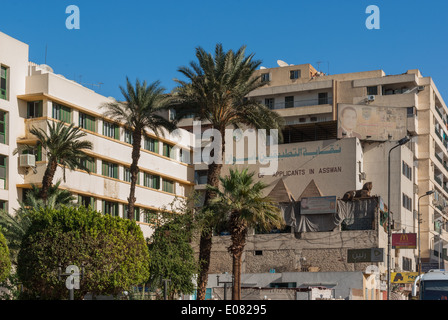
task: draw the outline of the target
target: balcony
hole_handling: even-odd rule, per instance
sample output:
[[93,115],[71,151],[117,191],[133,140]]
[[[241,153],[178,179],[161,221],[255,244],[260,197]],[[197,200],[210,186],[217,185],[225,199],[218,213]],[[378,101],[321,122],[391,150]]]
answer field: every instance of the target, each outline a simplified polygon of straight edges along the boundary
[[275,110],[282,109],[297,108],[310,106],[327,105],[332,104],[333,102],[333,98],[331,97],[321,97],[323,98],[308,99],[300,100],[286,101],[282,102],[272,103],[271,104],[267,103],[266,104],[270,109]]
[[434,178],[435,181],[441,186],[442,186],[442,180],[435,175]]

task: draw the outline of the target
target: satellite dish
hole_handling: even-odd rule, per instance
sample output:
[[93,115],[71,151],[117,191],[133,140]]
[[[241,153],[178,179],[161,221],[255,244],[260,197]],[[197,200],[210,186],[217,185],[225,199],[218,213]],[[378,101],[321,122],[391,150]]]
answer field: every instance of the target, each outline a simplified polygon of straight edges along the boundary
[[42,64],[38,66],[43,70],[48,71],[53,73],[54,72],[52,68],[49,66],[45,64]]
[[281,60],[277,60],[277,64],[281,67],[289,66],[287,63]]
[[266,69],[266,67],[262,66],[260,66],[260,69]]

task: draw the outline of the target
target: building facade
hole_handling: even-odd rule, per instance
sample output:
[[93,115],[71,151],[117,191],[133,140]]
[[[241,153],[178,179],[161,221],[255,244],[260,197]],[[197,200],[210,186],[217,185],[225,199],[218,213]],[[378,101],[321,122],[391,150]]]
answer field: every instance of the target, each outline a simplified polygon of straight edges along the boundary
[[[249,98],[253,98],[279,113],[285,119],[284,140],[278,150],[308,150],[308,161],[302,155],[283,161],[279,158],[279,168],[275,175],[259,177],[269,184],[268,195],[280,180],[286,185],[287,193],[299,201],[312,180],[320,191],[320,196],[335,196],[340,199],[348,191],[361,189],[366,182],[372,182],[371,195],[380,197],[392,213],[392,233],[415,233],[420,241],[422,269],[439,265],[442,269],[447,258],[448,237],[447,228],[448,179],[447,162],[448,131],[447,121],[448,109],[431,77],[424,77],[419,70],[413,69],[398,75],[387,75],[381,70],[330,75],[321,72],[309,64],[289,65],[283,63],[277,68],[261,68],[256,73],[266,85],[250,93]],[[267,235],[271,240],[257,240],[257,235],[250,239],[268,260],[268,254],[263,247],[272,253],[270,268],[275,269],[275,263],[284,272],[296,272],[299,264],[287,269],[285,261],[297,261],[297,257],[291,260],[290,256],[278,260],[288,241],[275,241],[279,235]],[[418,268],[418,244],[413,248],[391,248],[391,272],[415,272]],[[361,249],[374,246],[383,248],[385,256],[382,263],[375,263],[382,274],[382,290],[385,290],[387,237],[385,233],[377,230],[378,239],[372,242],[353,242],[351,249]],[[351,235],[335,229],[341,240],[312,246],[318,256],[333,257],[328,254],[335,245],[346,254],[349,247],[342,239]],[[340,264],[339,260],[315,262],[313,266],[322,271],[350,271],[350,266]],[[289,240],[302,248],[310,243],[308,237],[324,237],[333,238],[335,234],[328,235],[320,233],[303,233]],[[347,140],[353,140],[352,147],[344,146],[340,154],[320,154],[319,151],[331,145],[343,144]],[[206,181],[206,167],[199,164],[196,168],[196,190]],[[230,272],[230,259],[225,263],[221,261],[212,272]],[[256,257],[247,254],[244,262],[247,273]],[[222,254],[222,239],[218,236],[216,258]],[[398,140],[406,136],[411,140],[404,145],[396,148]],[[325,174],[316,174],[323,168],[334,168]],[[192,130],[187,118],[184,123],[184,128]],[[423,196],[429,190],[436,191],[433,195]],[[256,172],[261,165],[249,165]],[[267,272],[270,270],[253,270],[252,272]],[[224,175],[231,165],[223,168]],[[388,178],[392,187],[388,191]],[[390,161],[390,177],[388,168]]]
[[[68,124],[73,123],[86,133],[86,139],[92,142],[94,149],[87,151],[91,158],[86,164],[90,170],[90,174],[82,170],[66,171],[66,182],[62,181],[60,187],[70,190],[80,204],[90,205],[97,210],[116,216],[126,217],[126,206],[130,188],[131,140],[132,136],[125,126],[103,116],[104,109],[99,108],[104,103],[109,102],[112,98],[105,97],[83,86],[56,73],[48,65],[38,65],[28,61],[28,46],[23,43],[0,32],[0,62],[2,73],[2,94],[0,98],[0,126],[2,130],[0,145],[0,173],[1,177],[0,198],[3,207],[11,212],[17,207],[32,184],[40,185],[46,166],[46,156],[29,130],[31,127],[47,129],[47,121],[62,121]],[[155,211],[162,209],[169,209],[171,203],[177,198],[185,198],[192,191],[194,183],[194,167],[189,163],[192,150],[192,135],[184,130],[179,130],[180,134],[173,135],[167,134],[158,136],[148,130],[142,139],[141,156],[139,162],[140,169],[136,191],[136,218],[147,238],[151,233],[151,218]],[[63,179],[62,168],[58,168],[53,182]],[[15,149],[26,150],[14,155]]]

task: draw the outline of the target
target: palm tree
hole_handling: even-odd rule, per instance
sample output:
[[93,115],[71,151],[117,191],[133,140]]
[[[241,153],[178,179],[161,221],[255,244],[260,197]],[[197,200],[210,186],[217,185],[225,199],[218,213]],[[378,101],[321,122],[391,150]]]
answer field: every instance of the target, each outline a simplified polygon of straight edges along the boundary
[[227,249],[232,255],[234,284],[232,294],[232,300],[241,300],[241,274],[242,256],[246,243],[247,232],[249,228],[255,228],[268,231],[274,228],[280,228],[284,226],[284,221],[279,208],[270,198],[263,196],[263,190],[268,186],[260,181],[254,183],[254,172],[248,173],[248,168],[241,171],[230,169],[230,174],[225,177],[220,177],[222,190],[218,187],[207,186],[207,188],[216,193],[217,197],[213,199],[210,203],[214,210],[220,212],[226,216],[227,220],[228,229],[231,235],[231,244]]
[[137,177],[139,172],[138,163],[140,156],[142,137],[146,129],[150,129],[157,135],[164,134],[162,129],[166,129],[170,132],[177,128],[174,123],[168,120],[161,115],[161,111],[166,109],[169,105],[170,97],[164,94],[164,88],[160,86],[160,82],[156,81],[150,84],[145,81],[142,84],[137,78],[135,88],[130,82],[126,77],[126,88],[119,86],[125,101],[115,101],[103,104],[101,107],[106,109],[104,115],[122,123],[132,131],[132,161],[130,169],[131,183],[130,192],[128,200],[128,219],[134,219],[134,206],[136,201],[135,192]]
[[[81,129],[73,124],[68,125],[63,122],[51,122],[47,121],[48,131],[34,127],[30,129],[30,133],[36,136],[46,155],[48,163],[42,181],[42,185],[39,196],[45,203],[48,198],[48,194],[58,165],[61,165],[63,169],[63,180],[66,181],[65,171],[67,167],[71,170],[79,168],[90,173],[89,169],[83,164],[89,157],[83,150],[91,150],[93,146],[90,141],[80,139],[87,135]],[[16,148],[15,152],[19,152]]]
[[[278,114],[259,102],[247,97],[250,92],[264,85],[254,73],[262,61],[254,60],[254,54],[246,55],[246,46],[242,47],[236,51],[230,50],[225,52],[221,44],[216,44],[214,56],[199,46],[196,50],[197,62],[191,62],[189,67],[181,67],[177,70],[187,78],[187,82],[175,79],[178,84],[173,96],[175,101],[173,108],[176,113],[176,122],[191,114],[200,121],[205,120],[209,122],[210,126],[220,132],[222,141],[222,155],[225,150],[225,129],[230,126],[237,127],[243,125],[250,128],[261,129],[281,129],[282,119]],[[205,227],[201,233],[199,258],[201,265],[198,281],[198,299],[204,300],[210,260],[210,255],[212,243],[212,227]],[[215,187],[219,186],[219,180],[222,164],[212,162],[208,167],[207,184]],[[215,196],[213,190],[206,190],[203,204],[207,204]]]
[[58,208],[65,206],[73,205],[74,196],[67,190],[59,189],[60,181],[59,179],[54,185],[49,188],[48,193],[48,197],[46,203],[40,198],[40,188],[33,184],[32,187],[27,193],[26,199],[19,203],[20,207],[15,210],[15,214],[11,214],[4,210],[0,210],[0,228],[7,240],[13,265],[17,265],[17,258],[21,243],[23,237],[31,224],[30,214],[32,210],[38,210],[43,207]]

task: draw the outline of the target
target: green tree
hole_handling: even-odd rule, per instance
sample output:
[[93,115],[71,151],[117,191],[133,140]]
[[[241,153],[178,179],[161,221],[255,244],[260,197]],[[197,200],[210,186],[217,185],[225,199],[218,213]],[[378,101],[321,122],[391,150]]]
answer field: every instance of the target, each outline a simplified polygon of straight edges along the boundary
[[6,240],[3,234],[0,231],[0,282],[4,281],[9,276],[11,268],[11,264],[10,255]]
[[84,264],[85,273],[80,283],[80,289],[75,291],[75,299],[79,299],[89,292],[93,294],[115,295],[132,286],[145,282],[149,276],[148,249],[140,228],[134,221],[102,214],[89,208],[81,207],[63,207],[59,209],[43,208],[31,212],[31,224],[26,233],[22,242],[18,258],[18,268],[17,272],[27,292],[27,298],[54,299],[63,299],[69,295],[65,284],[65,276],[62,280],[58,280],[58,270],[61,265],[63,273],[68,265],[75,265],[80,268]]
[[156,81],[150,84],[145,81],[142,83],[137,79],[134,87],[127,77],[126,82],[126,88],[119,86],[125,101],[116,101],[104,104],[100,107],[106,109],[104,115],[122,123],[132,132],[132,162],[130,168],[131,185],[128,200],[128,219],[134,219],[134,209],[136,200],[135,193],[139,169],[138,164],[140,158],[140,154],[142,138],[146,129],[152,130],[156,135],[163,134],[163,128],[170,132],[176,129],[174,123],[168,120],[161,115],[161,111],[166,109],[169,105],[170,97],[164,93],[164,88],[160,86],[160,82]]
[[63,179],[65,182],[65,169],[68,168],[71,170],[78,168],[90,172],[88,168],[84,165],[84,161],[89,159],[88,155],[83,151],[92,149],[92,142],[80,139],[87,135],[81,129],[73,124],[67,125],[63,122],[51,122],[47,121],[48,131],[41,128],[30,128],[30,133],[36,136],[47,158],[47,166],[42,179],[42,186],[40,190],[40,198],[46,202],[48,197],[48,192],[53,182],[53,180],[58,164],[62,166],[63,170]]
[[[254,59],[254,54],[246,54],[246,47],[242,46],[236,51],[224,51],[221,44],[216,44],[214,55],[207,52],[199,46],[196,50],[197,61],[192,61],[189,67],[181,67],[177,70],[188,79],[185,81],[176,79],[178,85],[174,92],[174,101],[173,108],[176,113],[176,121],[193,114],[196,119],[208,122],[212,128],[220,132],[222,141],[221,150],[223,155],[225,150],[225,128],[230,127],[239,127],[243,126],[258,129],[278,129],[280,134],[283,121],[279,115],[264,105],[248,97],[249,93],[265,84],[254,74],[261,61]],[[204,300],[207,282],[212,242],[212,226],[203,229],[200,241],[200,272],[198,280],[198,299]],[[219,183],[219,178],[223,164],[212,162],[208,167],[207,184],[217,187]],[[204,201],[206,205],[214,196],[214,192],[206,189]]]
[[194,290],[194,286],[192,281],[195,274],[197,274],[198,268],[193,249],[191,246],[190,241],[193,235],[195,224],[191,206],[185,201],[178,205],[176,209],[168,211],[162,210],[158,213],[157,225],[150,239],[148,244],[150,259],[150,282],[153,287],[157,287],[163,289],[162,279],[167,279],[171,281],[168,284],[168,295],[171,300],[177,294],[191,294]]
[[256,228],[269,231],[273,228],[280,228],[284,226],[284,220],[277,205],[269,198],[263,195],[263,190],[268,186],[260,181],[254,183],[254,172],[249,173],[247,168],[240,171],[231,169],[229,175],[225,177],[220,177],[222,191],[219,187],[206,186],[218,196],[211,201],[212,210],[225,215],[228,222],[228,229],[231,235],[231,244],[227,249],[232,255],[234,284],[232,294],[232,300],[241,300],[241,274],[242,256],[246,243],[247,233],[249,228]]

